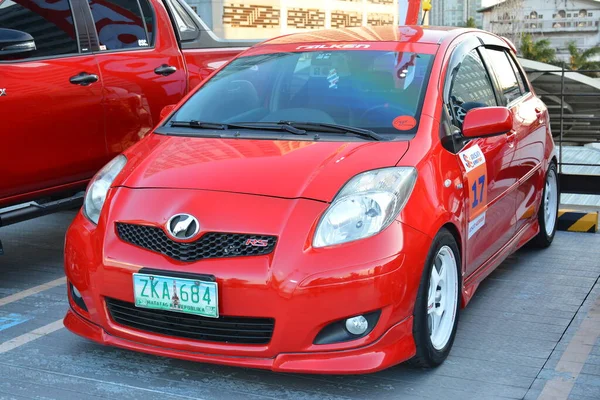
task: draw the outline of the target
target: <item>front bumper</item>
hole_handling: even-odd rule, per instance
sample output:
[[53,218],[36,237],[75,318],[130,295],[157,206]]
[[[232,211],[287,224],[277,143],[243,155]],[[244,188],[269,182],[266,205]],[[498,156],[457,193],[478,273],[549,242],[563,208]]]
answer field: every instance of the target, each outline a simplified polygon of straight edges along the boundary
[[[226,193],[205,192],[199,205],[197,191],[119,188],[111,191],[107,200],[111,205],[96,228],[80,212],[67,233],[65,252],[65,269],[68,280],[80,291],[88,310],[80,310],[71,298],[71,309],[65,318],[65,326],[75,333],[101,343],[154,354],[198,361],[262,368],[278,371],[324,373],[359,373],[376,371],[411,358],[415,352],[412,330],[412,313],[423,265],[431,240],[419,232],[396,221],[379,235],[359,241],[324,249],[312,249],[309,238],[327,204],[309,200],[290,200]],[[143,267],[161,270],[166,274],[172,271],[215,275],[219,288],[220,315],[228,316],[274,318],[275,326],[270,342],[264,345],[236,344],[193,340],[142,331],[117,324],[111,318],[104,299],[112,298],[133,303],[132,275]],[[174,213],[184,211],[196,215],[205,231],[244,232],[278,236],[278,242],[274,252],[268,255],[222,259],[209,259],[191,263],[180,262],[121,241],[116,235],[114,225],[116,221],[163,224]],[[322,328],[336,320],[381,309],[380,321],[368,335],[348,342],[314,345],[313,341]]]
[[301,353],[283,353],[271,358],[229,356],[179,350],[167,347],[152,346],[111,335],[100,327],[86,320],[71,309],[64,318],[64,325],[73,333],[102,344],[155,355],[182,359],[192,361],[271,370],[277,372],[336,374],[354,374],[375,372],[392,366],[413,356],[415,352],[414,342],[412,336],[412,317],[409,317],[393,326],[381,337],[371,344],[355,349],[340,351]]

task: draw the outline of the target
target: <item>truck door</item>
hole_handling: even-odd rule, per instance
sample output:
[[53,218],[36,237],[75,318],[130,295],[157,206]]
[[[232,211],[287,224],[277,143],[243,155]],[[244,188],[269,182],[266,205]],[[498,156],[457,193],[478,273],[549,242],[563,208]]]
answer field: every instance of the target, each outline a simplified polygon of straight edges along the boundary
[[88,12],[91,34],[97,37],[97,43],[92,45],[104,82],[104,92],[108,151],[112,154],[117,154],[136,142],[158,123],[161,109],[167,105],[176,103],[186,94],[187,76],[184,61],[166,10],[162,2],[145,0],[87,0],[85,7]]
[[42,195],[41,190],[80,182],[82,186],[106,161],[107,156],[104,132],[104,119],[102,109],[102,82],[98,66],[89,48],[88,38],[80,30],[81,15],[78,8],[74,11],[69,0],[0,0],[0,40],[6,40],[12,32],[22,38],[32,38],[36,46],[27,51],[4,50],[0,52],[0,136],[2,151],[0,158],[0,202],[5,203],[29,200]]

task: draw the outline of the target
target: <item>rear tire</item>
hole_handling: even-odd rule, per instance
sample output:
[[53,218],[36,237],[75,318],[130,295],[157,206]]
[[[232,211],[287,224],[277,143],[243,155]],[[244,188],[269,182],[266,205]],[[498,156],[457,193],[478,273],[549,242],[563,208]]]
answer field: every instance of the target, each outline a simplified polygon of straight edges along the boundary
[[430,368],[440,365],[447,357],[453,344],[458,323],[461,281],[461,259],[456,241],[451,233],[444,227],[435,237],[429,251],[423,272],[413,314],[413,335],[416,346],[416,354],[408,363],[414,366]]
[[542,197],[538,212],[538,220],[540,231],[531,241],[532,246],[539,248],[546,248],[550,246],[553,241],[557,227],[558,215],[559,195],[560,191],[556,164],[553,161],[550,165],[546,174]]

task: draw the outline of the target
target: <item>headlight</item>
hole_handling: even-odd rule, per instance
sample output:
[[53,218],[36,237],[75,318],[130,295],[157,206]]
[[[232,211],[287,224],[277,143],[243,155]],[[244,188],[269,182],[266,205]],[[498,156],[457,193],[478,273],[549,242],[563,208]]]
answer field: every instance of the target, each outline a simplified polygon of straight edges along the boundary
[[119,155],[102,168],[93,178],[89,185],[85,196],[83,210],[89,220],[96,224],[98,223],[99,217],[109,189],[114,180],[124,167],[127,161],[126,157],[122,155]]
[[397,216],[406,203],[410,195],[417,177],[416,169],[411,167],[394,167],[365,172],[353,177],[340,191],[320,221],[313,240],[313,247],[323,247],[353,241],[375,235],[387,227]]

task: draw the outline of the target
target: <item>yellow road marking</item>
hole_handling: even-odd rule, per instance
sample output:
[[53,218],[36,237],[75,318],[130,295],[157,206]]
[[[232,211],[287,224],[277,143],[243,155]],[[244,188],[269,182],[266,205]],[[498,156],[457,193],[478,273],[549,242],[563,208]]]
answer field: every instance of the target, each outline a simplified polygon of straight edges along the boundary
[[567,400],[577,378],[582,370],[591,351],[596,342],[600,333],[600,297],[598,297],[574,335],[558,362],[555,368],[557,376],[547,381],[544,386],[538,400]]

